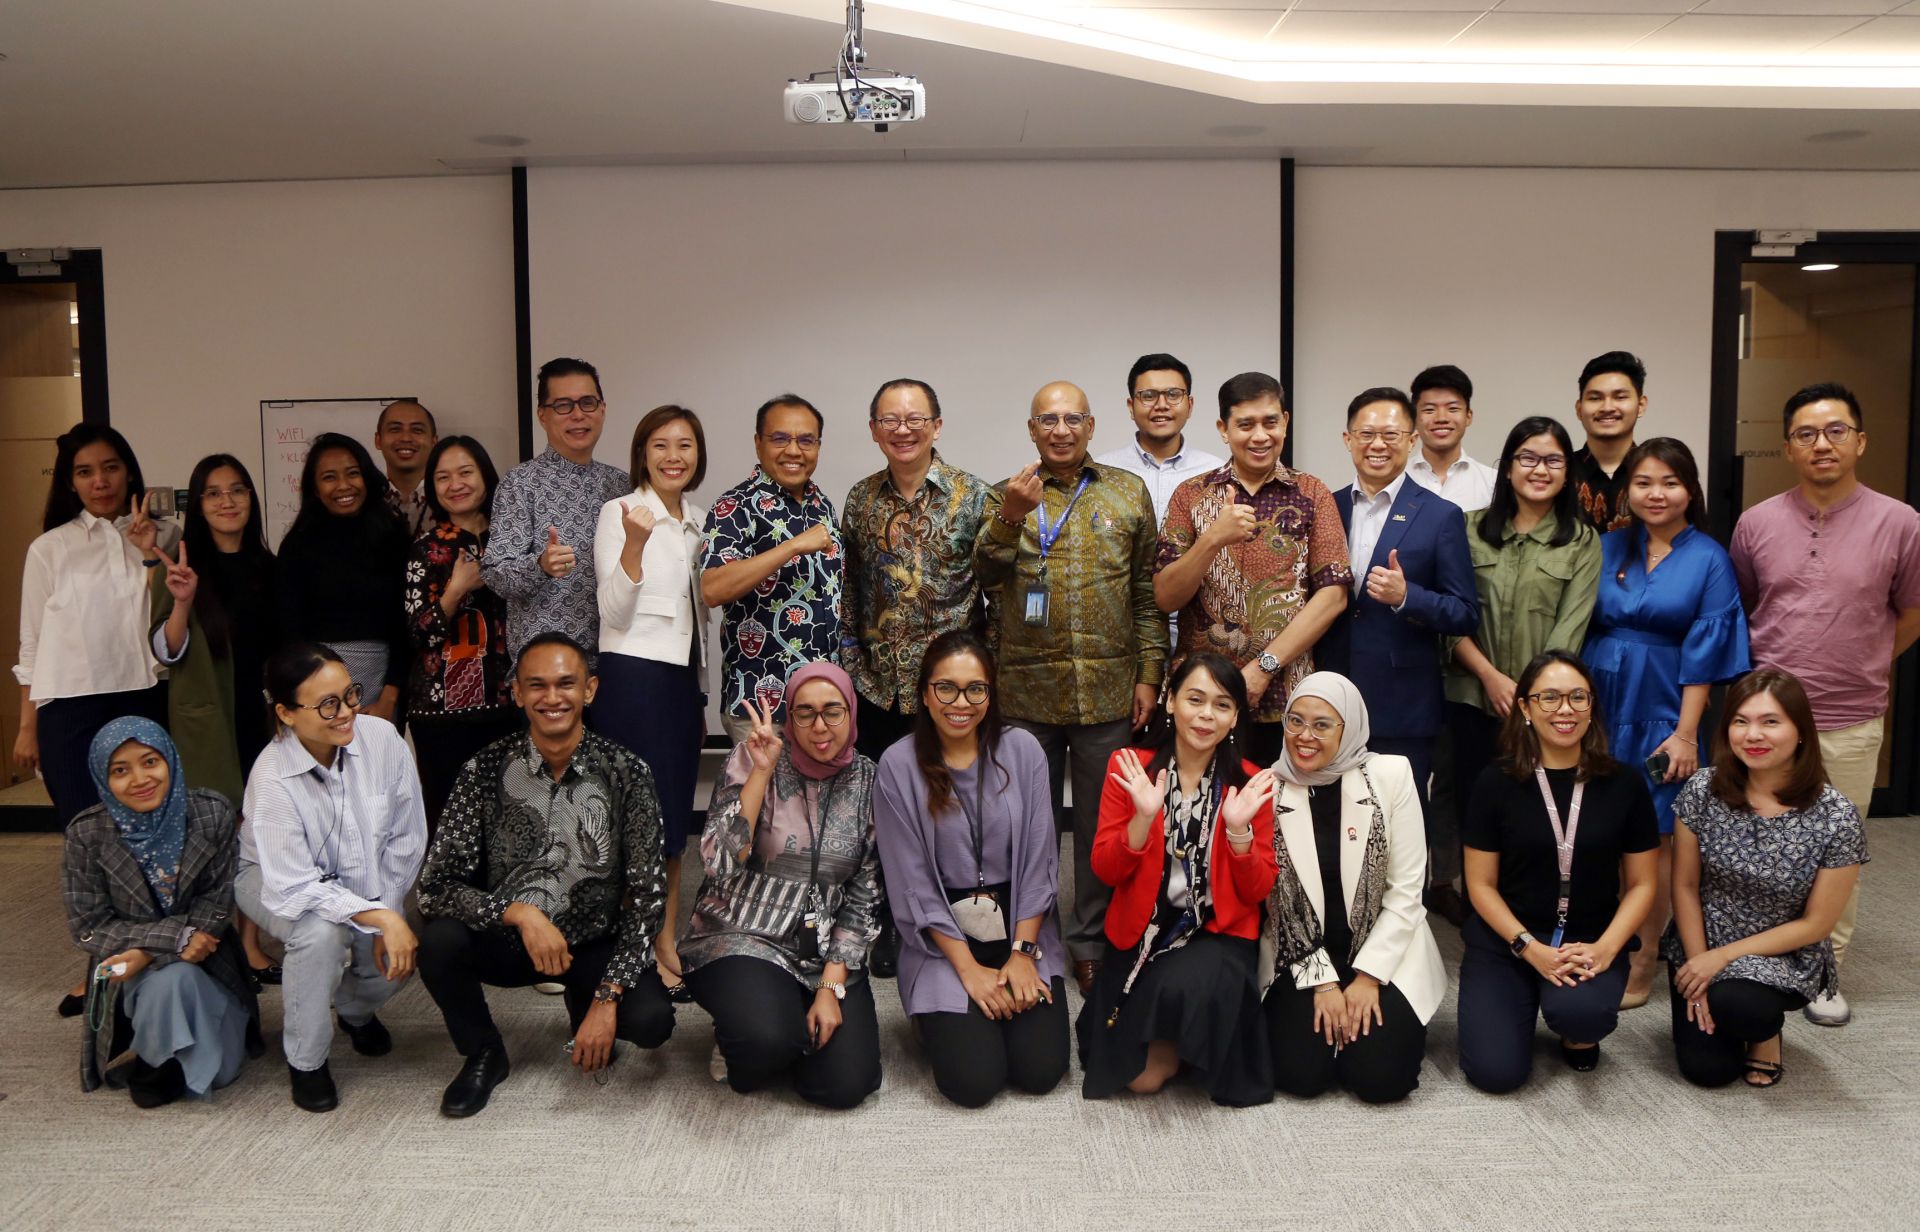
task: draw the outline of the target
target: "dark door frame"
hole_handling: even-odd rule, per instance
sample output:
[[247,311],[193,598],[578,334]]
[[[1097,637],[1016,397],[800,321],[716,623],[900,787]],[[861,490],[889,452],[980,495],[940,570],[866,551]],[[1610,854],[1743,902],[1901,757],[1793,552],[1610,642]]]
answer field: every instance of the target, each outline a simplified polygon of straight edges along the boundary
[[[1920,499],[1920,232],[1820,232],[1817,242],[1799,245],[1791,257],[1755,257],[1751,251],[1757,239],[1753,231],[1718,231],[1714,240],[1714,274],[1711,342],[1710,421],[1707,493],[1714,534],[1724,543],[1729,541],[1744,494],[1744,462],[1737,450],[1740,285],[1742,265],[1755,263],[1800,264],[1819,262],[1913,265],[1916,287],[1916,308],[1908,408],[1907,500]],[[1876,815],[1905,815],[1920,812],[1920,767],[1897,750],[1920,748],[1920,647],[1914,647],[1895,664],[1892,679],[1895,725],[1883,735],[1892,750],[1890,785],[1875,790],[1871,812]]]

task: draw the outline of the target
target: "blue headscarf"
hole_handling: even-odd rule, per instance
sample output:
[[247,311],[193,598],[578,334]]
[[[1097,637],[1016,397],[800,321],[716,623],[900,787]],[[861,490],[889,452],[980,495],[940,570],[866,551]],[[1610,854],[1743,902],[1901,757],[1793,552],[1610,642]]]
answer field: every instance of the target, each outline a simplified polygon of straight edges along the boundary
[[[122,840],[138,864],[163,914],[171,913],[176,894],[188,821],[187,785],[178,751],[166,731],[159,724],[142,717],[130,716],[113,720],[100,729],[91,743],[88,759],[90,774]],[[159,807],[144,813],[133,810],[116,797],[109,786],[108,765],[115,751],[130,740],[160,753],[168,764],[171,781]]]

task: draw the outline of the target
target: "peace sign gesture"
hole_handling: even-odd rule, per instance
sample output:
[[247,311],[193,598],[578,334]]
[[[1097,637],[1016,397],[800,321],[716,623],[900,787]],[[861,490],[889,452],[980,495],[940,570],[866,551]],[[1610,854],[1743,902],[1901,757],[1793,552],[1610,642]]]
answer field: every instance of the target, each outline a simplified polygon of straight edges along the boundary
[[151,519],[148,509],[153,494],[152,490],[147,490],[138,500],[133,502],[131,512],[132,516],[123,533],[129,542],[144,555],[160,555],[163,561],[166,557],[157,548],[158,526]]
[[771,705],[765,702],[757,703],[749,697],[742,706],[753,724],[746,746],[754,771],[760,773],[771,773],[777,763],[783,744],[773,720]]
[[184,540],[179,544],[177,560],[169,560],[162,554],[162,564],[166,571],[165,585],[177,608],[190,607],[197,592],[197,573],[188,565],[188,547]]

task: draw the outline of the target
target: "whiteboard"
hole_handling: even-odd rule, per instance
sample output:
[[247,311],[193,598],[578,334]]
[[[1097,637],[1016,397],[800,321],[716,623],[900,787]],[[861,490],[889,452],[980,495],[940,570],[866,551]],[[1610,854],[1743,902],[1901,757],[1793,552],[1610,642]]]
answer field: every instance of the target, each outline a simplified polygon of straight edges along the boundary
[[300,479],[311,441],[324,433],[337,433],[354,438],[366,447],[376,466],[382,465],[374,442],[380,413],[387,406],[406,397],[324,400],[264,400],[260,403],[263,469],[256,486],[261,496],[268,544],[276,548],[298,514],[300,503]]

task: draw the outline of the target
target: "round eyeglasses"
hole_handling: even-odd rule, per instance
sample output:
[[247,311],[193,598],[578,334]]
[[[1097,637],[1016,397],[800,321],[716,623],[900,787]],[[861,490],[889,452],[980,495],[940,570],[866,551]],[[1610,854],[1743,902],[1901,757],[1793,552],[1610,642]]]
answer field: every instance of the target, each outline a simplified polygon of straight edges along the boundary
[[802,728],[814,726],[818,722],[823,722],[829,727],[838,727],[845,723],[849,714],[849,709],[845,704],[836,703],[822,707],[800,706],[792,708],[791,717],[795,725]]
[[295,710],[312,709],[324,720],[330,721],[338,717],[343,706],[350,710],[358,710],[363,697],[363,687],[356,683],[350,685],[342,694],[329,696],[312,705],[295,705],[287,708]]
[[987,702],[991,689],[985,681],[973,681],[963,687],[950,680],[935,680],[930,686],[937,700],[944,704],[954,704],[963,696],[969,705],[979,705]]
[[1322,718],[1310,721],[1292,712],[1288,712],[1283,716],[1282,723],[1288,734],[1299,735],[1310,732],[1315,739],[1326,740],[1345,725],[1342,721]]

